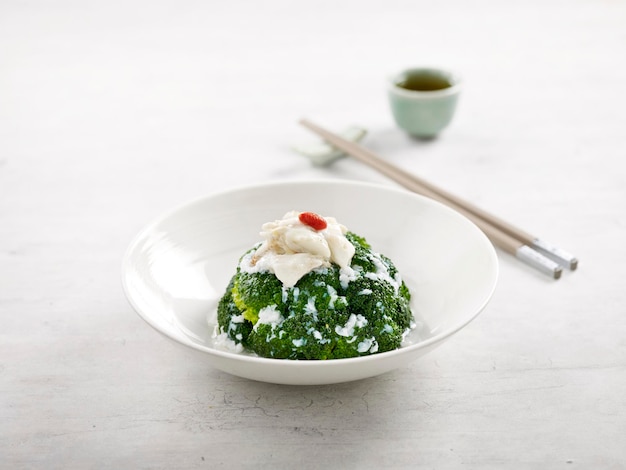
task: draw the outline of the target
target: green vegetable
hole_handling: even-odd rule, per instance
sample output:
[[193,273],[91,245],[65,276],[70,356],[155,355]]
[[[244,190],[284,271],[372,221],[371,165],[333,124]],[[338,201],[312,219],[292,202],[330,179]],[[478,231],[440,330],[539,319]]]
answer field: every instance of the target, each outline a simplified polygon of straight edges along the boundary
[[305,275],[292,288],[285,288],[273,273],[265,272],[249,273],[237,269],[218,305],[218,323],[220,331],[233,341],[262,357],[289,359],[314,359],[318,360],[356,357],[398,349],[405,333],[411,328],[413,317],[409,304],[410,293],[406,285],[399,277],[395,265],[385,256],[374,252],[363,238],[348,231],[346,238],[356,247],[351,266],[355,273],[347,282],[337,265],[317,269]]

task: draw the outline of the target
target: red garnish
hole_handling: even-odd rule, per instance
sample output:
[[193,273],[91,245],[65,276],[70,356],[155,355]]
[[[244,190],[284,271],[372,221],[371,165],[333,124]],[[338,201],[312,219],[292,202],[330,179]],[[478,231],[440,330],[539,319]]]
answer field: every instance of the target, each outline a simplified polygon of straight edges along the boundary
[[315,213],[311,212],[302,212],[299,216],[300,222],[311,227],[317,231],[325,229],[327,227],[327,223],[325,219],[321,216]]

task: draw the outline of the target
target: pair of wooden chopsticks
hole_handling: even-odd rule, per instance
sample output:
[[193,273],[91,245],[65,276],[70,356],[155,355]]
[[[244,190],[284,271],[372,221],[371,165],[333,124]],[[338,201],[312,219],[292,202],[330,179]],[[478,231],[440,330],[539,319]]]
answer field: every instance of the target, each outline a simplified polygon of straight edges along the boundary
[[577,267],[578,261],[573,255],[534,236],[434,185],[417,176],[397,167],[356,143],[347,140],[303,118],[300,124],[317,134],[331,145],[383,174],[411,191],[424,195],[443,203],[459,212],[469,219],[484,232],[494,245],[507,252],[529,265],[557,279],[562,275],[562,266],[574,271]]

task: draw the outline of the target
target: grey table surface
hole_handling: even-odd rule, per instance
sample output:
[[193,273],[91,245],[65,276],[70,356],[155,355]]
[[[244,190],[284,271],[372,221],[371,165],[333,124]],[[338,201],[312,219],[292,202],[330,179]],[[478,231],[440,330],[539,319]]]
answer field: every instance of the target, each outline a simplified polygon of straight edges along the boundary
[[[439,2],[389,0],[288,2],[150,1],[52,2],[0,2],[0,422],[0,468],[159,468],[626,468],[626,1],[596,0],[506,2],[446,0]],[[303,116],[335,130],[354,124],[369,129],[364,144],[395,163],[577,254],[581,267],[556,282],[499,251],[500,278],[492,301],[479,317],[441,347],[404,368],[368,380],[327,386],[283,386],[240,379],[193,359],[144,323],[125,300],[120,281],[122,256],[134,235],[158,215],[196,197],[257,182],[331,178],[395,184],[348,158],[329,168],[317,168],[290,150],[291,144],[316,140],[296,123]],[[454,122],[439,138],[428,142],[411,139],[394,126],[385,98],[385,80],[390,73],[413,64],[449,67],[463,75],[464,89]]]

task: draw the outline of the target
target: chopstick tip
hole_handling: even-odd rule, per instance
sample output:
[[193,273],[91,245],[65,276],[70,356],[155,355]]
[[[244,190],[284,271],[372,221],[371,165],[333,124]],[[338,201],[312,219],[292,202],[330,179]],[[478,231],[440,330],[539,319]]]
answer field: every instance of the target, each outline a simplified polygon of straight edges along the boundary
[[577,269],[578,264],[578,260],[576,257],[564,250],[548,243],[541,239],[537,238],[532,241],[532,247],[536,249],[543,254],[556,262],[562,266],[567,268],[573,271],[573,270]]
[[527,245],[523,245],[516,250],[515,256],[519,259],[531,266],[549,275],[556,280],[560,278],[562,274],[562,267],[552,260]]

